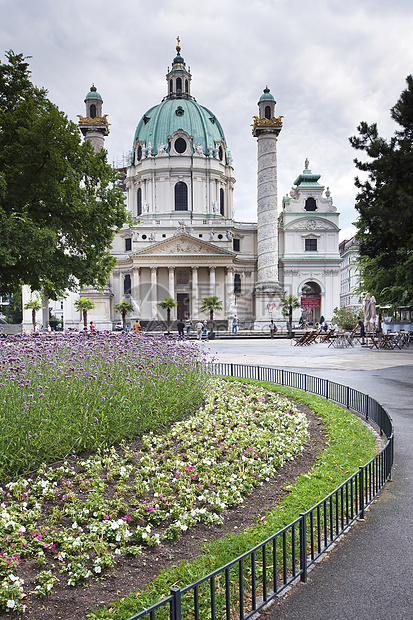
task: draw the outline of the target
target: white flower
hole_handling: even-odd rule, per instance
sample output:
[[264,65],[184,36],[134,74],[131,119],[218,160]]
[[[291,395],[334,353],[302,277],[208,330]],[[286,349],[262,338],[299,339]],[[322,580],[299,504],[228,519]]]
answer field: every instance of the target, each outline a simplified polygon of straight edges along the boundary
[[96,566],[94,569],[95,573],[101,573],[102,569],[100,566]]
[[8,608],[14,608],[15,604],[15,601],[13,599],[9,599],[6,604]]

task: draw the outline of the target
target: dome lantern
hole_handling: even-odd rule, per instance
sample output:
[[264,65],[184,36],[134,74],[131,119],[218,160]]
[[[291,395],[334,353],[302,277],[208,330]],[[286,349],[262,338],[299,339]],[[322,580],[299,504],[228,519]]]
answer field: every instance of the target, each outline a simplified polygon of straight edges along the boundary
[[178,35],[177,39],[178,43],[176,47],[177,54],[173,60],[171,70],[166,74],[167,86],[167,92],[166,99],[177,98],[181,98],[192,99],[190,92],[190,88],[191,76],[190,71],[186,69],[186,63],[180,53],[181,52],[180,39]]

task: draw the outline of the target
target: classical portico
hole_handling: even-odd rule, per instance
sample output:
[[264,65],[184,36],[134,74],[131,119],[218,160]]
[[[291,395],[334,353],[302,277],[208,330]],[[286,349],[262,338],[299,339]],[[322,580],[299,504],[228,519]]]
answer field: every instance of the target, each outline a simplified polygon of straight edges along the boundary
[[136,310],[137,318],[147,317],[150,321],[165,320],[166,313],[157,304],[165,297],[177,300],[178,306],[170,312],[173,320],[189,315],[192,319],[207,318],[199,310],[204,297],[213,295],[224,301],[223,311],[216,314],[217,319],[226,319],[235,306],[234,285],[234,274],[242,275],[245,280],[245,267],[233,251],[220,248],[213,244],[185,233],[181,233],[169,239],[153,244],[149,247],[130,254],[126,260],[119,260],[112,274],[111,285],[116,292],[115,296],[129,296]]

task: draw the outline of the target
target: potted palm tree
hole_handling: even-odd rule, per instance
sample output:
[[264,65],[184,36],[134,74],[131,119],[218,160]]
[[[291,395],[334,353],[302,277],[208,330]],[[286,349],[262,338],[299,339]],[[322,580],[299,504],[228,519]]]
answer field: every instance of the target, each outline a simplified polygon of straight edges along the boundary
[[27,302],[24,307],[26,309],[31,309],[32,311],[32,318],[33,330],[35,333],[36,329],[36,312],[42,309],[43,309],[42,304],[39,298],[37,297],[36,297]]
[[171,313],[171,309],[177,306],[177,302],[173,298],[169,298],[165,296],[163,300],[158,303],[158,304],[162,309],[166,309],[167,313],[167,327],[168,335],[170,332],[170,325]]
[[292,318],[293,310],[300,307],[301,305],[297,297],[293,295],[288,295],[280,300],[280,305],[282,314],[284,317],[288,317],[288,333],[289,337],[292,337]]
[[222,302],[215,296],[211,296],[207,297],[203,297],[200,310],[202,312],[209,312],[209,316],[212,328],[209,334],[209,339],[215,339],[214,326],[214,312],[217,311],[222,310]]
[[129,300],[124,300],[115,304],[114,307],[115,311],[120,313],[122,317],[123,330],[126,331],[126,315],[128,312],[132,312],[134,309],[132,302]]
[[87,328],[87,317],[88,311],[92,310],[95,306],[95,304],[91,299],[84,297],[80,297],[79,299],[75,300],[74,305],[76,309],[77,310],[82,312],[84,327],[86,330]]

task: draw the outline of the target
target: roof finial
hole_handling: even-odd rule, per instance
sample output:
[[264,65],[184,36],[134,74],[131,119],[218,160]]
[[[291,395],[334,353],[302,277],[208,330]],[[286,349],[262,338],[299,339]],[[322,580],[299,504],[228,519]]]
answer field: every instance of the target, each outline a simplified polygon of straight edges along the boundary
[[307,157],[305,160],[305,170],[308,170],[309,166],[309,161]]
[[180,38],[178,35],[177,39],[178,45],[177,44],[176,49],[179,56],[181,49],[180,42]]

